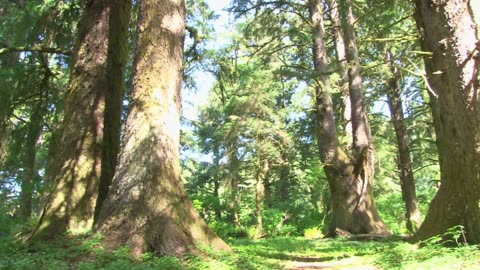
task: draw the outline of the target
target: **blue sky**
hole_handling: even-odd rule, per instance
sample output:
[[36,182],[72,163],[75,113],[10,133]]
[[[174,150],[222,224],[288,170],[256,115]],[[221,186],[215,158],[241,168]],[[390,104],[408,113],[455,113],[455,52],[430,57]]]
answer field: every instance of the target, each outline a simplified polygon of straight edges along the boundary
[[[199,105],[205,104],[207,101],[209,91],[215,82],[213,77],[209,73],[203,72],[196,72],[194,75],[194,79],[198,87],[197,91],[193,91],[184,89],[182,93],[183,103],[183,116],[190,120],[196,119]],[[230,5],[230,1],[206,0],[210,7],[219,17],[214,23],[215,27],[214,39],[207,41],[207,47],[217,47],[228,42],[229,33],[226,29],[229,24],[229,14],[224,10]]]
[[[196,120],[201,105],[207,103],[208,99],[208,94],[215,82],[213,76],[206,72],[197,72],[193,74],[198,89],[194,91],[187,89],[183,89],[182,94],[182,116],[189,120]],[[210,48],[214,48],[222,45],[228,42],[229,36],[229,32],[226,30],[229,22],[229,14],[224,10],[230,5],[230,1],[206,0],[212,10],[220,17],[214,22],[215,26],[215,33],[213,38],[207,42],[206,46]],[[181,155],[185,157],[194,158],[200,161],[212,162],[212,158],[211,155],[206,155],[195,152],[190,149],[186,151],[182,151]],[[186,125],[182,125],[182,130],[191,130],[193,127]]]

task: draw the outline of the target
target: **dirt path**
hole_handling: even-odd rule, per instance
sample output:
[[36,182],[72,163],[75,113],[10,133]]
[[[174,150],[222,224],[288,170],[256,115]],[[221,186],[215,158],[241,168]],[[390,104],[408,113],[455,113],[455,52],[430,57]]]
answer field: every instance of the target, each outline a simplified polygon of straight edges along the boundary
[[367,261],[363,258],[359,257],[352,257],[333,261],[314,261],[310,258],[306,261],[291,261],[285,262],[285,269],[292,270],[300,269],[303,270],[321,269],[342,270],[379,270],[382,269],[374,265],[372,261]]

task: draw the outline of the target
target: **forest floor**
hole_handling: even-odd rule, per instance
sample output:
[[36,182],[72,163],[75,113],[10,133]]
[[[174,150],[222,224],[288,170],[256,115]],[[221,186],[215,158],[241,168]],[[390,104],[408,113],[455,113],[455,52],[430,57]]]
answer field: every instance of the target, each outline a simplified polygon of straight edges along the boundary
[[320,269],[362,269],[366,270],[401,269],[480,269],[480,250],[478,246],[461,246],[450,248],[431,243],[424,243],[423,247],[399,241],[378,242],[374,241],[350,241],[343,239],[307,239],[303,237],[282,237],[257,240],[241,239],[226,239],[236,252],[232,253],[218,253],[205,249],[207,256],[201,256],[189,255],[182,259],[171,257],[159,257],[147,253],[140,258],[134,258],[126,247],[113,252],[107,252],[100,247],[101,235],[88,235],[80,237],[72,237],[60,238],[53,242],[24,246],[13,238],[4,235],[0,237],[0,269],[60,269],[91,270],[95,269],[122,270],[137,270],[160,269],[164,270],[197,269],[210,269],[214,270],[231,269],[262,269],[269,270],[274,269],[301,270]]

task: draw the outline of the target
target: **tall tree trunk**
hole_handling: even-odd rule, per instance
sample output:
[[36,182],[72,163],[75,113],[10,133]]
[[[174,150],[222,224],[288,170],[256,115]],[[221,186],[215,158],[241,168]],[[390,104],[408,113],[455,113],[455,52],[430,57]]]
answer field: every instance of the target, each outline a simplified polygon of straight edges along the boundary
[[365,102],[363,97],[362,84],[362,79],[360,73],[360,63],[359,59],[354,26],[355,20],[352,9],[353,4],[351,0],[340,0],[340,13],[342,29],[344,34],[346,56],[350,100],[352,109],[351,114],[353,141],[353,149],[354,155],[357,161],[361,161],[365,158],[369,159],[365,161],[367,165],[364,169],[366,175],[371,178],[374,174],[374,170],[373,166],[374,162],[373,157],[373,152],[371,141],[371,133],[367,115]]
[[269,174],[270,174],[268,161],[265,161],[266,163],[265,176],[264,174],[263,181],[265,189],[265,196],[264,203],[267,207],[268,208],[272,208],[272,184],[270,180]]
[[256,182],[255,190],[256,214],[257,222],[256,226],[256,230],[259,235],[261,235],[263,231],[263,217],[264,203],[266,195],[265,180],[267,173],[269,169],[268,161],[264,160],[262,161],[260,155],[257,159],[257,166],[256,171],[257,169]]
[[[331,96],[329,92],[329,78],[327,74],[328,61],[325,43],[325,34],[322,4],[320,0],[309,0],[309,6],[313,27],[312,31],[313,39],[314,67],[318,74],[318,84],[316,88],[316,109],[318,120],[318,143],[320,155],[329,183],[332,195],[332,220],[329,230],[329,235],[334,236],[337,228],[349,231],[354,234],[367,233],[385,234],[389,233],[379,215],[374,204],[371,182],[373,174],[369,172],[368,157],[363,157],[370,152],[361,149],[361,156],[351,160],[339,144]],[[358,145],[366,134],[362,134],[359,130],[361,127],[365,128],[365,123],[353,125],[354,134],[357,138],[353,145]],[[359,100],[358,92],[350,90],[350,96],[354,95]],[[363,148],[369,150],[369,143],[367,139]],[[357,99],[351,105],[358,105]],[[355,106],[354,108],[355,113],[359,111]],[[358,83],[358,77],[353,82]]]
[[[220,200],[220,180],[217,173],[216,172],[217,176],[216,176],[213,181],[214,183],[214,190],[213,194],[218,203],[218,204],[215,205],[214,211],[215,213],[215,218],[216,216],[217,220],[221,220],[222,216]],[[219,168],[219,166],[216,167]]]
[[33,184],[38,178],[36,171],[36,155],[37,141],[41,134],[42,120],[41,106],[39,103],[32,113],[28,126],[28,131],[24,147],[25,151],[25,158],[23,166],[24,172],[21,184],[20,199],[20,204],[18,214],[19,218],[24,219],[28,219],[31,215],[32,211],[33,189]]
[[338,84],[342,97],[341,109],[343,122],[342,125],[345,130],[347,140],[352,140],[353,136],[352,133],[351,112],[352,108],[349,94],[348,79],[348,75],[345,40],[344,40],[340,15],[339,12],[339,6],[337,0],[326,0],[327,4],[329,8],[329,16],[333,26],[332,30],[333,34],[333,40],[335,45],[335,49],[337,62],[337,68],[340,75],[340,79]]
[[281,162],[280,175],[278,183],[278,187],[280,198],[284,201],[289,201],[290,197],[291,182],[290,179],[290,170],[288,154],[287,154],[286,150],[282,149],[281,150]]
[[219,220],[221,220],[222,216],[222,211],[220,195],[220,190],[222,178],[220,160],[219,152],[219,148],[220,147],[217,146],[213,147],[213,157],[214,169],[215,167],[213,178],[212,176],[214,187],[213,194],[218,203],[214,207],[215,217]]
[[25,155],[23,163],[24,175],[21,184],[20,198],[19,217],[22,219],[29,219],[32,213],[32,207],[34,184],[39,178],[36,168],[37,143],[42,133],[43,123],[43,119],[46,112],[46,103],[47,93],[49,85],[50,76],[52,75],[50,70],[46,66],[44,76],[40,85],[40,90],[41,94],[40,98],[36,103],[30,117],[25,145],[23,146]]
[[101,168],[105,94],[108,85],[106,77],[107,69],[108,26],[110,9],[107,0],[100,1],[88,1],[85,5],[85,9],[78,26],[77,40],[72,61],[72,69],[65,102],[65,113],[59,147],[51,163],[56,163],[49,168],[55,186],[43,213],[38,226],[32,234],[32,238],[51,238],[68,230],[75,232],[90,229],[93,223],[95,205],[97,198]]
[[480,211],[478,203],[480,199],[480,89],[480,30],[479,23],[480,5],[478,1],[460,0],[445,1],[441,0],[416,0],[416,11],[415,16],[421,39],[422,50],[432,53],[424,58],[431,98],[436,99],[433,105],[433,119],[437,134],[437,145],[439,153],[441,177],[441,185],[430,205],[429,210],[421,227],[414,236],[414,240],[426,239],[432,236],[445,233],[449,228],[459,225],[464,226],[465,241],[472,243],[480,243]]
[[104,245],[108,248],[116,248],[127,244],[137,256],[146,251],[152,251],[159,255],[180,255],[202,244],[212,245],[216,249],[230,250],[228,246],[209,229],[194,208],[185,191],[180,176],[180,93],[183,69],[183,46],[186,8],[184,0],[142,0],[139,4],[138,36],[135,60],[131,107],[126,121],[125,144],[121,152],[111,189],[99,215],[98,228],[104,235]]
[[231,192],[229,208],[233,214],[233,222],[236,227],[240,227],[240,222],[239,207],[240,203],[239,188],[239,183],[238,166],[239,161],[237,155],[237,147],[235,144],[232,146],[227,145],[227,153],[228,159],[230,166],[229,174],[230,180],[230,192]]
[[411,159],[410,155],[409,136],[404,121],[404,114],[401,94],[400,81],[400,74],[398,68],[395,67],[393,57],[390,51],[387,51],[387,59],[390,65],[392,76],[389,80],[389,90],[387,93],[388,103],[390,110],[391,118],[395,131],[398,148],[398,156],[397,165],[400,172],[400,180],[403,199],[405,203],[406,209],[405,217],[407,230],[412,233],[417,230],[421,223],[421,215],[415,189],[415,184]]
[[290,190],[291,186],[290,179],[290,168],[288,164],[283,163],[281,166],[280,171],[280,178],[278,183],[279,187],[278,189],[280,194],[280,198],[284,201],[289,201],[290,199]]
[[7,150],[7,142],[8,144],[7,135],[7,123],[5,120],[1,119],[0,118],[1,123],[0,121],[0,165],[1,167],[6,157],[7,153],[6,148]]
[[[10,91],[0,91],[0,98],[2,101],[2,105],[0,109],[0,167],[7,157],[9,125],[9,119],[11,115],[13,109],[10,103],[12,99]],[[0,68],[12,69],[18,64],[19,58],[19,52],[8,52],[10,53],[0,54]],[[3,12],[0,16],[5,16],[5,17],[10,15],[9,10],[3,10]],[[9,44],[4,44],[0,43],[2,46],[6,46]]]
[[132,3],[130,0],[108,0],[111,1],[109,24],[109,39],[107,71],[107,80],[108,86],[105,93],[105,108],[103,132],[102,157],[102,166],[98,194],[95,211],[95,219],[97,219],[103,202],[106,198],[115,172],[120,145],[121,121],[124,93],[126,63],[128,58],[128,31],[130,19]]

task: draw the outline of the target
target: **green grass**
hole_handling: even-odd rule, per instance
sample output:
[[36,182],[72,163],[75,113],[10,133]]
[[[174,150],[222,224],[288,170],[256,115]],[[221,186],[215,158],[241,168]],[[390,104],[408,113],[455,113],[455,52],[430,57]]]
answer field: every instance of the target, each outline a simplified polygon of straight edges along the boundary
[[454,248],[450,248],[429,244],[421,248],[416,245],[398,241],[384,242],[365,241],[361,242],[342,240],[307,239],[302,237],[287,237],[257,240],[239,239],[232,239],[229,243],[236,250],[234,254],[212,252],[207,250],[208,256],[200,256],[190,255],[180,260],[174,257],[158,257],[149,253],[145,254],[139,259],[133,257],[127,248],[123,248],[114,252],[107,252],[100,247],[101,236],[97,235],[61,238],[48,243],[39,243],[29,246],[24,246],[12,238],[4,236],[0,238],[0,269],[77,269],[81,270],[106,269],[118,270],[127,269],[141,270],[155,269],[297,269],[301,266],[333,267],[330,269],[361,269],[368,266],[372,269],[480,269],[480,251],[477,246],[462,246]]

